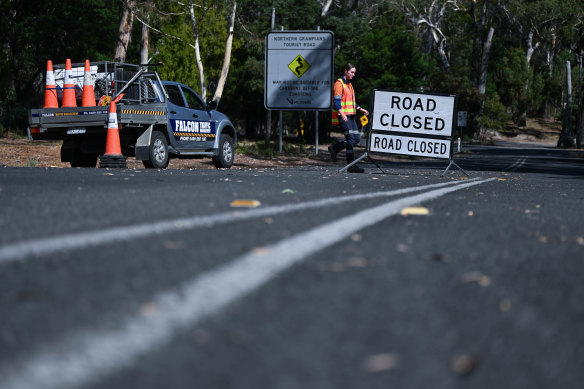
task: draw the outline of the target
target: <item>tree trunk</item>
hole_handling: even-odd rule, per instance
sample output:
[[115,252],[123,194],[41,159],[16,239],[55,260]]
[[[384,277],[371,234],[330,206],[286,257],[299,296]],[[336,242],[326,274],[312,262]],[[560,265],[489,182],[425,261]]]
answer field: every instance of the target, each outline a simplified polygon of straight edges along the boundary
[[218,105],[221,98],[229,71],[232,48],[234,29],[234,22],[236,13],[237,3],[238,2],[234,1],[232,10],[227,30],[227,37],[225,47],[224,61],[223,62],[222,71],[219,79],[217,88],[214,95],[213,99]]
[[149,50],[150,46],[149,37],[149,29],[146,24],[142,24],[141,46],[140,57],[140,64],[145,64],[148,62]]
[[[488,13],[488,0],[483,0],[482,6],[473,1],[470,12],[475,22],[474,32],[475,34],[473,42],[473,51],[472,60],[473,62],[471,76],[471,81],[476,88],[480,91],[483,79],[481,79],[487,75],[483,73],[486,69],[486,65],[484,61],[485,57],[485,53],[484,51],[487,46],[490,50],[490,41],[488,46],[486,44],[489,38],[484,35],[489,22]],[[475,7],[480,6],[480,15],[475,15],[476,12]],[[486,57],[488,60],[488,53],[486,53]],[[490,28],[489,33],[490,35],[492,31]]]
[[447,40],[443,37],[438,38],[434,33],[435,38],[438,52],[440,59],[442,63],[442,67],[444,72],[449,73],[451,68],[447,54],[444,49],[445,44]]
[[484,96],[486,92],[486,88],[488,71],[488,64],[493,35],[494,33],[494,28],[491,26],[488,34],[483,46],[479,77],[478,89],[480,94]]
[[326,16],[328,12],[333,1],[334,0],[325,0],[321,1],[321,3],[322,7],[321,16],[322,17]]
[[570,61],[566,61],[567,81],[567,96],[566,109],[564,121],[559,141],[557,146],[561,148],[566,148],[571,146],[572,144],[571,134],[572,130],[572,96],[571,73],[571,65]]
[[[546,54],[547,52],[546,58],[546,62],[548,69],[548,76],[551,81],[553,74],[554,58],[555,54],[556,44],[556,38],[554,33],[552,39],[551,45],[547,47]],[[546,95],[544,117],[548,121],[552,116],[551,110],[552,105],[550,100],[549,91]]]
[[120,0],[121,14],[117,41],[114,54],[114,62],[125,62],[126,60],[127,49],[131,40],[131,34],[134,16],[132,10],[136,4],[136,0]]
[[578,90],[578,107],[577,116],[576,145],[579,150],[582,145],[582,138],[584,134],[584,125],[583,121],[584,117],[584,113],[582,89],[583,88],[582,81],[583,83],[582,76],[582,57],[581,54],[578,58],[578,71],[579,75]]
[[[526,52],[527,74],[527,78],[525,82],[524,91],[526,101],[529,90],[529,79],[530,63],[533,55],[535,51],[539,46],[539,41],[534,47],[533,42],[533,30],[531,30],[528,35],[526,39],[526,44],[527,48]],[[525,127],[526,125],[527,111],[527,104],[523,104],[521,112],[519,116],[518,123],[518,127]]]
[[194,11],[194,5],[193,1],[189,1],[189,9],[193,31],[194,45],[196,60],[197,65],[199,73],[200,83],[200,97],[206,102],[206,91],[204,69],[200,53],[199,35],[196,17]]

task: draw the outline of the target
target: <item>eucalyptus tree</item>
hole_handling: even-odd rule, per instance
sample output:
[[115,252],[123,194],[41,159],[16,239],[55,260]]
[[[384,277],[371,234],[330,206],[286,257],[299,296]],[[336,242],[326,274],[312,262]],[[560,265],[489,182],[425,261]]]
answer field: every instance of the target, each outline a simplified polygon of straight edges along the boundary
[[[198,91],[202,98],[206,100],[208,91],[208,80],[216,77],[217,81],[212,99],[218,104],[222,96],[231,63],[234,40],[234,29],[237,6],[237,0],[224,1],[216,0],[187,0],[183,1],[175,0],[168,1],[158,0],[141,1],[133,0],[126,0],[132,15],[150,32],[155,34],[152,40],[160,54],[159,58],[171,64],[174,68],[164,68],[159,71],[170,78],[192,85],[193,78],[198,81]],[[142,41],[150,45],[150,40],[145,40],[145,33],[143,28]],[[147,57],[142,49],[141,61]],[[191,65],[194,62],[196,66],[196,72]]]

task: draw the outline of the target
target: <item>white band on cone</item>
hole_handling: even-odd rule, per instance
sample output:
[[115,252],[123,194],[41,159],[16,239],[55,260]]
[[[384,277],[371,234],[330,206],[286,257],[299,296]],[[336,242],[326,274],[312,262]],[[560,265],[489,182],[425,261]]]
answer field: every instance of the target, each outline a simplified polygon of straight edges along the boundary
[[46,78],[46,85],[55,85],[54,71],[47,71]]
[[114,112],[110,112],[108,118],[108,128],[118,128],[117,114]]

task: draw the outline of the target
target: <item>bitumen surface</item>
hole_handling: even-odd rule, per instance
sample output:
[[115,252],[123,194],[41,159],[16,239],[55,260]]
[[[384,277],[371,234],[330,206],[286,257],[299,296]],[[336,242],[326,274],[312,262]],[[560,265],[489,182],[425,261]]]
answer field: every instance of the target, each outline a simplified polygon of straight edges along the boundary
[[342,166],[233,170],[195,170],[0,168],[0,388],[347,388],[580,388],[584,379],[584,219],[584,152],[516,144],[466,147],[454,160],[464,171],[452,168],[443,176],[448,160],[408,160],[378,163],[384,172],[364,159],[365,174],[337,173]]

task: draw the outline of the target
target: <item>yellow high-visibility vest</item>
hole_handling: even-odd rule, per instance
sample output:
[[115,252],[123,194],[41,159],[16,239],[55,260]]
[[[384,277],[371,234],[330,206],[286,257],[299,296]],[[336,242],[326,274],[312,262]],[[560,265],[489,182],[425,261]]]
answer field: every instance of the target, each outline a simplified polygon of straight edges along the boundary
[[[351,83],[345,83],[341,77],[335,82],[341,82],[343,88],[343,92],[341,102],[341,112],[345,113],[345,115],[356,115],[356,104],[354,91],[353,87]],[[333,108],[332,111],[332,125],[339,125],[339,115],[338,111]],[[333,92],[334,94],[334,87]]]

